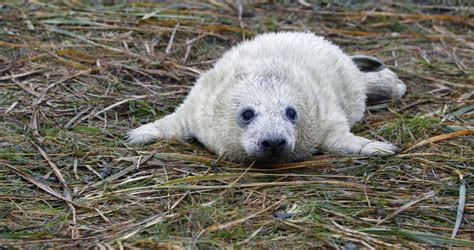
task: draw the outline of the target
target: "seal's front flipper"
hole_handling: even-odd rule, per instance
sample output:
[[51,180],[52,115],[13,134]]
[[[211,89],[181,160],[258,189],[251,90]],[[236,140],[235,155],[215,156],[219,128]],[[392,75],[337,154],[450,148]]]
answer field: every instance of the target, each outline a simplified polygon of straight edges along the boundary
[[392,144],[388,142],[383,142],[371,140],[355,135],[349,132],[339,134],[333,133],[329,135],[322,145],[323,149],[330,152],[334,152],[355,155],[364,155],[368,156],[379,155],[394,155],[399,151],[397,147]]
[[175,112],[160,119],[152,123],[147,124],[139,127],[135,129],[131,130],[127,133],[127,143],[134,144],[147,143],[163,139],[178,138],[178,139],[186,137],[186,131],[178,114]]

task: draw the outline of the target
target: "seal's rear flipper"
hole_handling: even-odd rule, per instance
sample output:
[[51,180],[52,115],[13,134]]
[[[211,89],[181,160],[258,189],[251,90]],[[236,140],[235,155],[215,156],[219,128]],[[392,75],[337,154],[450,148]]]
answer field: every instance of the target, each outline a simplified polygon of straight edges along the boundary
[[383,63],[384,62],[382,62],[376,58],[364,55],[353,55],[355,56],[351,56],[352,61],[354,62],[359,70],[363,72],[377,72],[383,70],[385,67]]
[[406,90],[406,86],[397,76],[394,72],[384,66],[384,64],[379,60],[375,58],[368,56],[360,55],[350,57],[361,72],[365,72],[363,74],[367,84],[367,103],[372,103],[392,99],[399,99],[405,94]]

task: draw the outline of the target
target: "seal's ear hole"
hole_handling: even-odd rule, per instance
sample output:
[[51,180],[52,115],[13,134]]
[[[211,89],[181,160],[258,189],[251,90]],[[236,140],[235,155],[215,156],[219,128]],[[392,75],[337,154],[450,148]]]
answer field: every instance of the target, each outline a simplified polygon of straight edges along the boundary
[[377,72],[382,70],[385,68],[383,63],[379,60],[373,57],[362,55],[357,55],[351,57],[352,60],[360,71],[365,72]]

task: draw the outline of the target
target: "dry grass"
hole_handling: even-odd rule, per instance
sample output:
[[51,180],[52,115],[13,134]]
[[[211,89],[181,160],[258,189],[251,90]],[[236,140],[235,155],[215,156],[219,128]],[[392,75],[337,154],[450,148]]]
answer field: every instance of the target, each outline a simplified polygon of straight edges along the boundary
[[[64,2],[37,1],[0,3],[0,247],[89,247],[93,246],[166,248],[177,249],[193,246],[205,248],[240,247],[281,248],[328,246],[349,249],[360,247],[379,247],[474,246],[473,109],[474,78],[473,71],[473,7],[433,3],[347,4],[343,1],[328,1],[308,7],[305,1],[245,2],[241,5],[214,1],[179,4],[166,3],[86,4],[73,0]],[[124,133],[130,128],[170,113],[183,99],[199,73],[209,68],[224,51],[244,38],[262,32],[277,30],[309,30],[326,36],[350,53],[367,54],[381,58],[397,72],[408,85],[408,93],[402,100],[377,104],[370,107],[365,120],[355,128],[356,133],[374,138],[384,138],[399,144],[404,151],[395,157],[367,158],[327,155],[317,156],[305,162],[258,168],[216,161],[216,157],[194,142],[167,141],[144,146],[130,147],[123,143]]]

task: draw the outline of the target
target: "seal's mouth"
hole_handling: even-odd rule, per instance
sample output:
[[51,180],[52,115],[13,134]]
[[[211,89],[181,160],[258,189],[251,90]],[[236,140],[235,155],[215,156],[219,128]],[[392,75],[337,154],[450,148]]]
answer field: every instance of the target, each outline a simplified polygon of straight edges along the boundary
[[265,163],[286,162],[291,161],[294,157],[294,148],[293,144],[283,141],[272,142],[268,145],[266,145],[266,141],[261,142],[259,147],[252,148],[252,150],[245,150],[247,155],[247,160],[245,161],[251,162],[256,161],[254,162]]
[[292,157],[291,158],[291,153],[290,151],[286,152],[274,152],[270,151],[270,152],[261,153],[257,155],[249,155],[249,158],[253,160],[250,161],[255,161],[255,162],[260,164],[277,163],[286,162],[291,161]]

